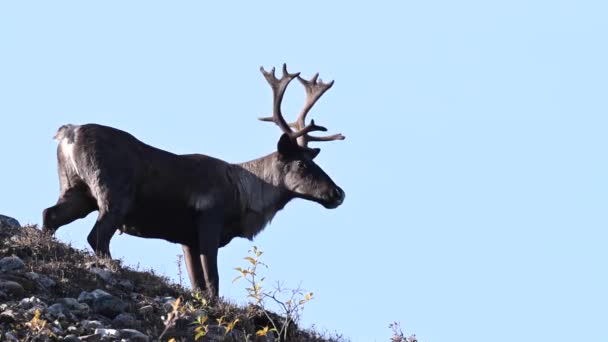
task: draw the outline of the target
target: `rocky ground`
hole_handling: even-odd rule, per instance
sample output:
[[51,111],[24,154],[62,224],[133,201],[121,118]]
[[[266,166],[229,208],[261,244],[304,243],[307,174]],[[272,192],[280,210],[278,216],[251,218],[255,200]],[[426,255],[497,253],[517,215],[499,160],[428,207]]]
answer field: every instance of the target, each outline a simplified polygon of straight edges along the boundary
[[[0,220],[0,341],[171,341],[193,341],[198,333],[200,341],[275,341],[271,333],[259,337],[255,333],[268,324],[268,319],[256,306],[238,307],[221,299],[211,304],[201,296],[192,293],[151,272],[138,271],[122,265],[120,261],[98,258],[85,251],[77,250],[43,234],[36,226],[19,227],[18,221],[7,220],[5,215]],[[289,341],[336,341],[340,339],[320,337],[317,333],[299,330],[295,326],[290,331]]]

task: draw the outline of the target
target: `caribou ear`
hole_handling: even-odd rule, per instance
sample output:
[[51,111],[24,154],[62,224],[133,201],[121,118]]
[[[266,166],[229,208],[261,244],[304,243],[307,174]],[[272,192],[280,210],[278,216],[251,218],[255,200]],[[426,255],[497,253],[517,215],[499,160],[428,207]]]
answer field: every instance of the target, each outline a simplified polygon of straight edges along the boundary
[[281,136],[277,145],[277,149],[280,155],[288,158],[296,155],[301,152],[301,148],[294,139],[291,139],[288,134],[284,133]]
[[310,148],[308,152],[307,152],[311,160],[317,157],[321,150],[319,149],[321,148]]

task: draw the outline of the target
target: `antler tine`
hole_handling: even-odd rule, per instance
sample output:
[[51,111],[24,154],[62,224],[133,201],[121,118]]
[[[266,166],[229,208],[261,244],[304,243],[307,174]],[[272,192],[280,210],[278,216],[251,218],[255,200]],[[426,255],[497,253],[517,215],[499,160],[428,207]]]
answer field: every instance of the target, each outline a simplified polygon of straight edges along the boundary
[[[272,117],[261,117],[257,119],[265,122],[274,122],[274,118]],[[290,122],[292,123],[288,123],[289,127],[293,128],[297,130],[298,129],[298,125],[297,122]]]
[[272,89],[273,93],[273,112],[272,117],[259,118],[258,120],[275,122],[281,129],[284,133],[288,134],[293,138],[298,138],[294,134],[289,125],[285,120],[281,112],[281,105],[283,97],[288,85],[294,78],[299,76],[299,72],[297,73],[289,74],[286,65],[284,62],[282,70],[282,77],[278,80],[275,75],[275,68],[273,67],[270,72],[265,71],[264,67],[260,67],[260,70]]
[[[272,117],[261,117],[257,119],[265,122],[274,122],[274,118]],[[298,126],[296,122],[290,122],[292,123],[288,123],[288,126],[297,130],[298,128]]]
[[[345,137],[339,134],[323,137],[314,137],[307,134],[314,131],[328,131],[325,127],[316,125],[313,119],[307,126],[305,123],[306,116],[319,98],[329,89],[333,86],[334,82],[324,83],[319,77],[318,73],[313,76],[310,81],[301,78],[299,72],[291,74],[287,71],[285,62],[282,68],[282,75],[280,79],[276,79],[274,66],[270,71],[266,71],[262,66],[260,70],[272,89],[273,93],[273,112],[271,117],[260,117],[259,120],[267,122],[273,122],[280,127],[283,132],[287,134],[293,139],[297,139],[300,146],[307,147],[308,141],[320,141],[343,140]],[[288,124],[281,113],[281,105],[285,91],[290,82],[297,77],[304,86],[306,91],[306,102],[296,121]]]
[[321,79],[318,78],[319,74],[317,72],[311,79],[310,81],[306,80],[299,76],[298,75],[298,79],[304,87],[306,92],[306,102],[299,115],[296,121],[301,130],[305,125],[305,119],[307,115],[310,110],[314,105],[319,98],[328,90],[334,85],[334,80],[328,83],[324,83]]
[[310,142],[311,141],[325,142],[330,141],[340,140],[344,140],[345,138],[346,137],[339,133],[333,135],[321,137],[313,136],[307,136],[307,140]]
[[[306,117],[310,110],[322,95],[333,86],[334,82],[333,80],[325,84],[319,77],[317,72],[310,80],[306,80],[299,76],[298,79],[304,87],[306,92],[306,101],[304,106],[298,116],[295,126],[301,131],[309,130],[310,131],[327,131],[326,127],[317,126],[312,119],[308,127],[305,123]],[[323,137],[309,136],[308,132],[299,137],[298,141],[301,146],[307,147],[309,141],[324,141],[343,140],[346,138],[341,134],[337,134]]]

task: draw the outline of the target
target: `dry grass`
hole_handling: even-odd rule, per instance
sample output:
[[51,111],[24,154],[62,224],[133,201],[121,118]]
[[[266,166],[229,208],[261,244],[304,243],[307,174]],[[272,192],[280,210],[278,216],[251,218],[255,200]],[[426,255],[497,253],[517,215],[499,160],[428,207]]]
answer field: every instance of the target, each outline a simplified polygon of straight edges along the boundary
[[[213,340],[238,341],[257,341],[256,331],[270,324],[268,316],[262,312],[261,308],[253,305],[242,307],[223,299],[210,302],[199,294],[193,293],[179,285],[170,282],[166,277],[160,276],[151,271],[140,271],[123,265],[121,261],[100,258],[86,251],[76,249],[42,233],[35,225],[19,228],[0,228],[0,257],[15,255],[25,262],[27,272],[34,272],[49,277],[57,284],[46,290],[37,289],[34,282],[18,274],[1,276],[17,278],[26,290],[28,296],[34,295],[50,304],[61,298],[68,297],[77,298],[82,291],[90,291],[101,288],[128,303],[127,311],[135,315],[138,321],[142,322],[139,331],[156,338],[165,332],[163,340],[174,338],[178,341],[188,341],[193,340],[195,325],[191,324],[202,314],[206,315],[211,327],[221,329],[236,321],[231,328],[234,333],[216,336]],[[315,342],[334,341],[345,341],[344,337],[300,329],[294,322],[288,334],[288,341],[311,341]],[[173,321],[168,322],[169,314],[157,300],[164,297],[181,298]],[[93,272],[92,269],[101,269],[117,281],[109,282]],[[271,312],[270,318],[278,322],[285,318]],[[138,309],[147,305],[153,306],[153,310],[143,313]]]

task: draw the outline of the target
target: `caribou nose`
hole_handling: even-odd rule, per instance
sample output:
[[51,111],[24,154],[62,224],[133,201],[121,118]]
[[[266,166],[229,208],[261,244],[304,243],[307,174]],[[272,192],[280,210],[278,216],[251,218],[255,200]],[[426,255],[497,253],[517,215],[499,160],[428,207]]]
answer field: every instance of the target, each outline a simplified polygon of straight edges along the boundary
[[334,189],[333,196],[340,205],[344,200],[345,196],[345,192],[339,187],[337,187]]
[[344,192],[341,188],[336,186],[336,187],[325,193],[325,199],[322,203],[325,207],[329,209],[333,209],[339,207],[343,202],[345,197],[345,193]]

